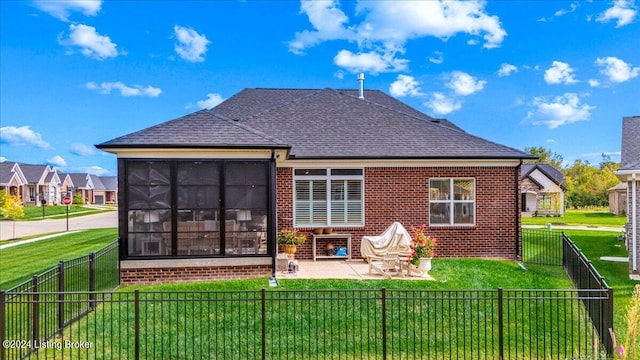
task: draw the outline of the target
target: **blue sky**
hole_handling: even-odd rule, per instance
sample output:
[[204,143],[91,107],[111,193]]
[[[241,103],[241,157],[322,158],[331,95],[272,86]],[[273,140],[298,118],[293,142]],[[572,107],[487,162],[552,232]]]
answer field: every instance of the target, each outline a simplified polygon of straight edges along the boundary
[[365,88],[383,91],[434,117],[447,118],[470,133],[512,147],[543,146],[564,156],[566,162],[582,159],[598,164],[604,152],[619,162],[622,116],[640,115],[640,4],[630,1],[490,1],[482,2],[395,1],[68,1],[0,1],[0,160],[53,164],[62,171],[116,175],[116,157],[97,150],[93,145],[214,105],[247,87],[300,88],[357,88],[356,73],[365,72]]

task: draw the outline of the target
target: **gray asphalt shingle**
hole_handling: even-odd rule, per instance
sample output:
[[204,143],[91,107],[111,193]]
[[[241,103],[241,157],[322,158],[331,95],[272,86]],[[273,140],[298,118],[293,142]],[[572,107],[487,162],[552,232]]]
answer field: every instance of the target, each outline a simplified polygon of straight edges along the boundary
[[530,154],[468,134],[446,120],[438,121],[377,90],[365,90],[364,99],[357,98],[357,90],[309,89],[245,89],[208,111],[204,110],[96,145],[101,148],[170,146],[174,147],[207,146],[291,146],[290,154],[296,158],[484,158],[531,158]]

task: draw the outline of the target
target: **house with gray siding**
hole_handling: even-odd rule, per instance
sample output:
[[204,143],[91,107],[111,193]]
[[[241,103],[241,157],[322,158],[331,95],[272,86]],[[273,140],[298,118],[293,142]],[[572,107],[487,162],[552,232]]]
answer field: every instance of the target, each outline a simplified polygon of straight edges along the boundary
[[623,117],[622,132],[621,165],[616,174],[619,179],[627,184],[627,215],[628,221],[626,241],[629,254],[629,266],[630,276],[635,279],[640,280],[640,175],[640,116]]

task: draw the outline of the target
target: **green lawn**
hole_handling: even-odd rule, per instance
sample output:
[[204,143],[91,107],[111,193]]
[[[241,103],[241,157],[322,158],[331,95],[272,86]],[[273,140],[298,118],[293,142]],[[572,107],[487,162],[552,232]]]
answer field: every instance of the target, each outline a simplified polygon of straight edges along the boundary
[[[58,205],[56,206],[45,206],[44,209],[40,206],[25,206],[24,209],[25,217],[16,220],[21,221],[38,220],[43,219],[43,209],[44,211],[44,218],[51,219],[62,218],[66,218],[66,206],[62,205]],[[71,205],[69,209],[69,217],[83,216],[90,214],[95,214],[107,211],[113,211],[111,210],[101,210],[93,208],[89,208],[78,205]]]
[[0,250],[0,289],[8,289],[29,279],[33,276],[41,273],[57,265],[60,260],[66,260],[78,257],[100,249],[117,239],[117,228],[108,228],[82,231],[16,246]]
[[[625,317],[627,308],[630,306],[634,286],[640,283],[629,279],[628,270],[628,263],[613,262],[600,260],[600,257],[604,256],[627,257],[628,255],[623,242],[617,240],[618,233],[611,232],[570,230],[565,232],[582,251],[598,271],[605,279],[608,285],[614,289],[614,329],[619,340],[626,331],[626,324]],[[638,351],[640,354],[640,344],[636,344]]]
[[627,217],[620,217],[613,214],[604,209],[598,209],[596,210],[566,210],[564,216],[560,217],[548,217],[544,216],[532,217],[521,217],[521,221],[523,225],[545,225],[550,223],[556,225],[571,225],[598,226],[623,227],[627,221]]

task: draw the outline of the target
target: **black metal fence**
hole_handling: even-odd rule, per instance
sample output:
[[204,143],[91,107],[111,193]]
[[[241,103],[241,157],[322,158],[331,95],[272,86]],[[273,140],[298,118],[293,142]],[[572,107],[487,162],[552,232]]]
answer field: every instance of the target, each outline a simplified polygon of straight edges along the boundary
[[522,262],[529,264],[563,266],[563,232],[535,229],[522,229]]
[[[578,290],[348,290],[209,292],[109,292],[119,283],[117,245],[113,244],[92,256],[61,263],[58,267],[6,292],[0,292],[0,339],[3,345],[0,360],[31,358],[149,359],[189,359],[208,358],[231,359],[437,359],[463,358],[486,359],[593,358],[612,353],[608,329],[613,327],[613,292],[568,238],[541,235],[531,238],[523,230],[523,249],[534,246],[537,252],[523,258],[565,267]],[[557,264],[557,244],[560,244],[561,262]]]
[[[16,343],[8,337],[3,358],[16,359],[24,355],[27,349],[39,348],[29,358],[148,359],[451,359],[549,359],[597,358],[604,353],[598,334],[581,303],[584,298],[605,300],[609,294],[601,290],[487,290],[459,291],[382,289],[378,290],[318,290],[290,291],[276,290],[217,292],[135,292],[94,293],[98,305],[95,310],[64,328],[58,336],[40,342]],[[59,304],[57,298],[62,293],[30,293],[16,301],[2,304],[10,314],[35,305]],[[83,300],[65,299],[65,303]]]
[[[0,339],[19,339],[24,341],[43,342],[57,334],[62,334],[62,329],[89,312],[96,307],[96,301],[95,292],[112,290],[119,286],[119,270],[118,245],[117,240],[96,252],[80,257],[65,261],[60,261],[57,266],[39,275],[35,275],[32,279],[5,291],[0,291]],[[21,357],[29,353],[29,348],[17,353]],[[0,352],[0,359],[4,359],[3,352]]]
[[[609,335],[609,330],[613,328],[613,290],[606,282],[583,253],[567,235],[561,232],[535,229],[522,229],[523,261],[530,264],[552,265],[563,266],[568,276],[579,293],[581,300],[601,339],[602,343],[608,354],[612,354],[613,348],[612,340]],[[592,293],[587,290],[596,290],[606,292],[606,299],[589,299]]]

